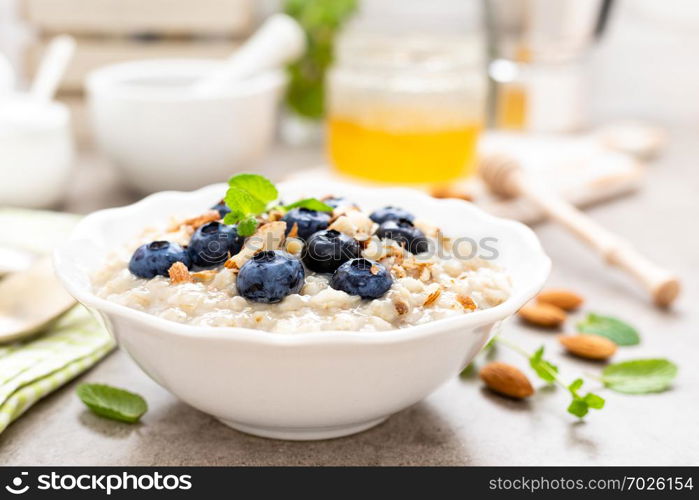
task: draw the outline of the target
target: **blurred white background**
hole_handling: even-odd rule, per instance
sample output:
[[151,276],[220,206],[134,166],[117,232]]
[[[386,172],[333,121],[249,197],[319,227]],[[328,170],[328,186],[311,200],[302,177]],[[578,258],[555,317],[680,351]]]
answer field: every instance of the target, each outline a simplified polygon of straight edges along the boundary
[[[695,125],[699,123],[699,63],[699,3],[695,0],[616,0],[605,38],[592,55],[590,69],[591,115],[596,122],[632,118],[651,119],[661,124],[679,123]],[[359,22],[369,26],[441,26],[451,30],[467,29],[473,4],[480,1],[446,0],[404,0],[399,3],[391,0],[363,0]],[[16,10],[21,0],[0,0],[0,50],[7,54],[18,67],[23,67],[22,47],[31,37],[31,31],[19,23]],[[265,0],[256,3],[259,17],[276,8],[278,0]]]

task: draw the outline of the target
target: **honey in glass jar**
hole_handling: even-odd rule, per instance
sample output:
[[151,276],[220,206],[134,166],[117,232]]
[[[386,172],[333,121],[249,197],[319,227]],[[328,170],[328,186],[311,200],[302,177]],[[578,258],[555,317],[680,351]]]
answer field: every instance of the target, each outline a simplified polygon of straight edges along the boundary
[[484,120],[486,82],[479,44],[464,38],[428,37],[383,37],[364,35],[342,39],[338,51],[338,62],[329,76],[328,119],[328,149],[331,162],[340,173],[369,180],[394,183],[445,183],[471,175],[475,171],[477,142]]

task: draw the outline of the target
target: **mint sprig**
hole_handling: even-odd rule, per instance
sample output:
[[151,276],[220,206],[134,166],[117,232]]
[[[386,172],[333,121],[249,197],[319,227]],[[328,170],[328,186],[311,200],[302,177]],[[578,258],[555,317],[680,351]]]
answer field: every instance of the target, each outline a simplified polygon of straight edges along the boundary
[[[237,233],[241,236],[248,236],[253,235],[259,224],[257,217],[271,209],[270,204],[279,198],[278,190],[270,180],[261,175],[244,173],[234,176],[228,181],[229,187],[225,196],[224,201],[231,211],[223,219],[224,224],[232,225],[237,224]],[[273,206],[272,208],[280,209],[285,212],[293,208],[301,207],[319,211],[332,211],[333,208],[314,198],[306,198],[285,206]]]
[[255,232],[258,223],[255,217],[265,212],[269,203],[278,198],[278,192],[273,183],[263,176],[255,174],[239,174],[230,178],[228,182],[229,186],[224,201],[231,211],[224,217],[223,222],[230,225],[239,223],[237,232],[240,236],[250,236]]
[[78,386],[76,390],[78,396],[82,401],[91,411],[100,416],[114,420],[129,423],[136,423],[140,418],[148,409],[146,401],[139,395],[128,391],[107,385],[101,384],[90,384],[86,383]]
[[585,319],[577,324],[578,332],[595,334],[603,336],[613,341],[618,345],[623,346],[635,345],[640,343],[640,336],[636,329],[630,325],[616,318],[601,315],[593,313],[589,313]]
[[556,376],[558,373],[558,367],[543,358],[544,346],[542,346],[534,352],[529,358],[530,367],[533,369],[540,378],[550,384],[553,384],[556,380]]
[[579,391],[585,381],[579,378],[568,384],[560,375],[557,366],[543,358],[544,350],[543,345],[533,353],[528,352],[519,346],[508,340],[496,337],[498,343],[502,344],[528,359],[531,367],[540,378],[549,384],[554,383],[568,391],[573,398],[567,409],[568,412],[582,419],[586,416],[590,409],[603,409],[605,402],[603,398],[593,393],[588,393],[583,396]]
[[618,363],[607,366],[602,372],[601,381],[608,388],[617,392],[629,394],[642,394],[665,391],[670,386],[672,381],[677,375],[678,369],[675,364],[666,359],[637,359]]

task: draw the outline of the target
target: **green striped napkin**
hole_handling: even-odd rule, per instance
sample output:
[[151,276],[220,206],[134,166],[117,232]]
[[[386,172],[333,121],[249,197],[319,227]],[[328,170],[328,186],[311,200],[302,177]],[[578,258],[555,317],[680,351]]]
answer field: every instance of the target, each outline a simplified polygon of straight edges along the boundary
[[[0,345],[0,433],[10,424],[40,399],[92,366],[113,349],[116,344],[100,323],[83,306],[77,306],[62,317],[40,336],[7,345]],[[0,220],[3,230],[0,236],[0,244],[28,250],[37,253],[51,251],[53,246],[64,239],[77,220],[76,216],[47,212],[11,209],[0,209]],[[12,232],[4,231],[8,226],[13,228]]]

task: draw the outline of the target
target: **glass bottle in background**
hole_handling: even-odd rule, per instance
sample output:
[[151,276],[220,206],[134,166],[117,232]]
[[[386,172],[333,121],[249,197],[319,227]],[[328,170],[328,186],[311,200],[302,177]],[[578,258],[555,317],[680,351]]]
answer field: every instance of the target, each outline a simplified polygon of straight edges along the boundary
[[329,75],[327,103],[328,150],[331,163],[340,173],[368,180],[395,183],[443,184],[471,175],[475,172],[477,142],[484,120],[487,83],[481,39],[477,36],[444,36],[436,34],[399,34],[383,35],[351,33],[341,38],[338,44],[336,63]]
[[496,128],[540,132],[572,132],[584,128],[587,123],[587,61],[589,53],[604,32],[614,0],[484,0],[485,15],[490,45],[489,75],[493,84],[492,123]]

